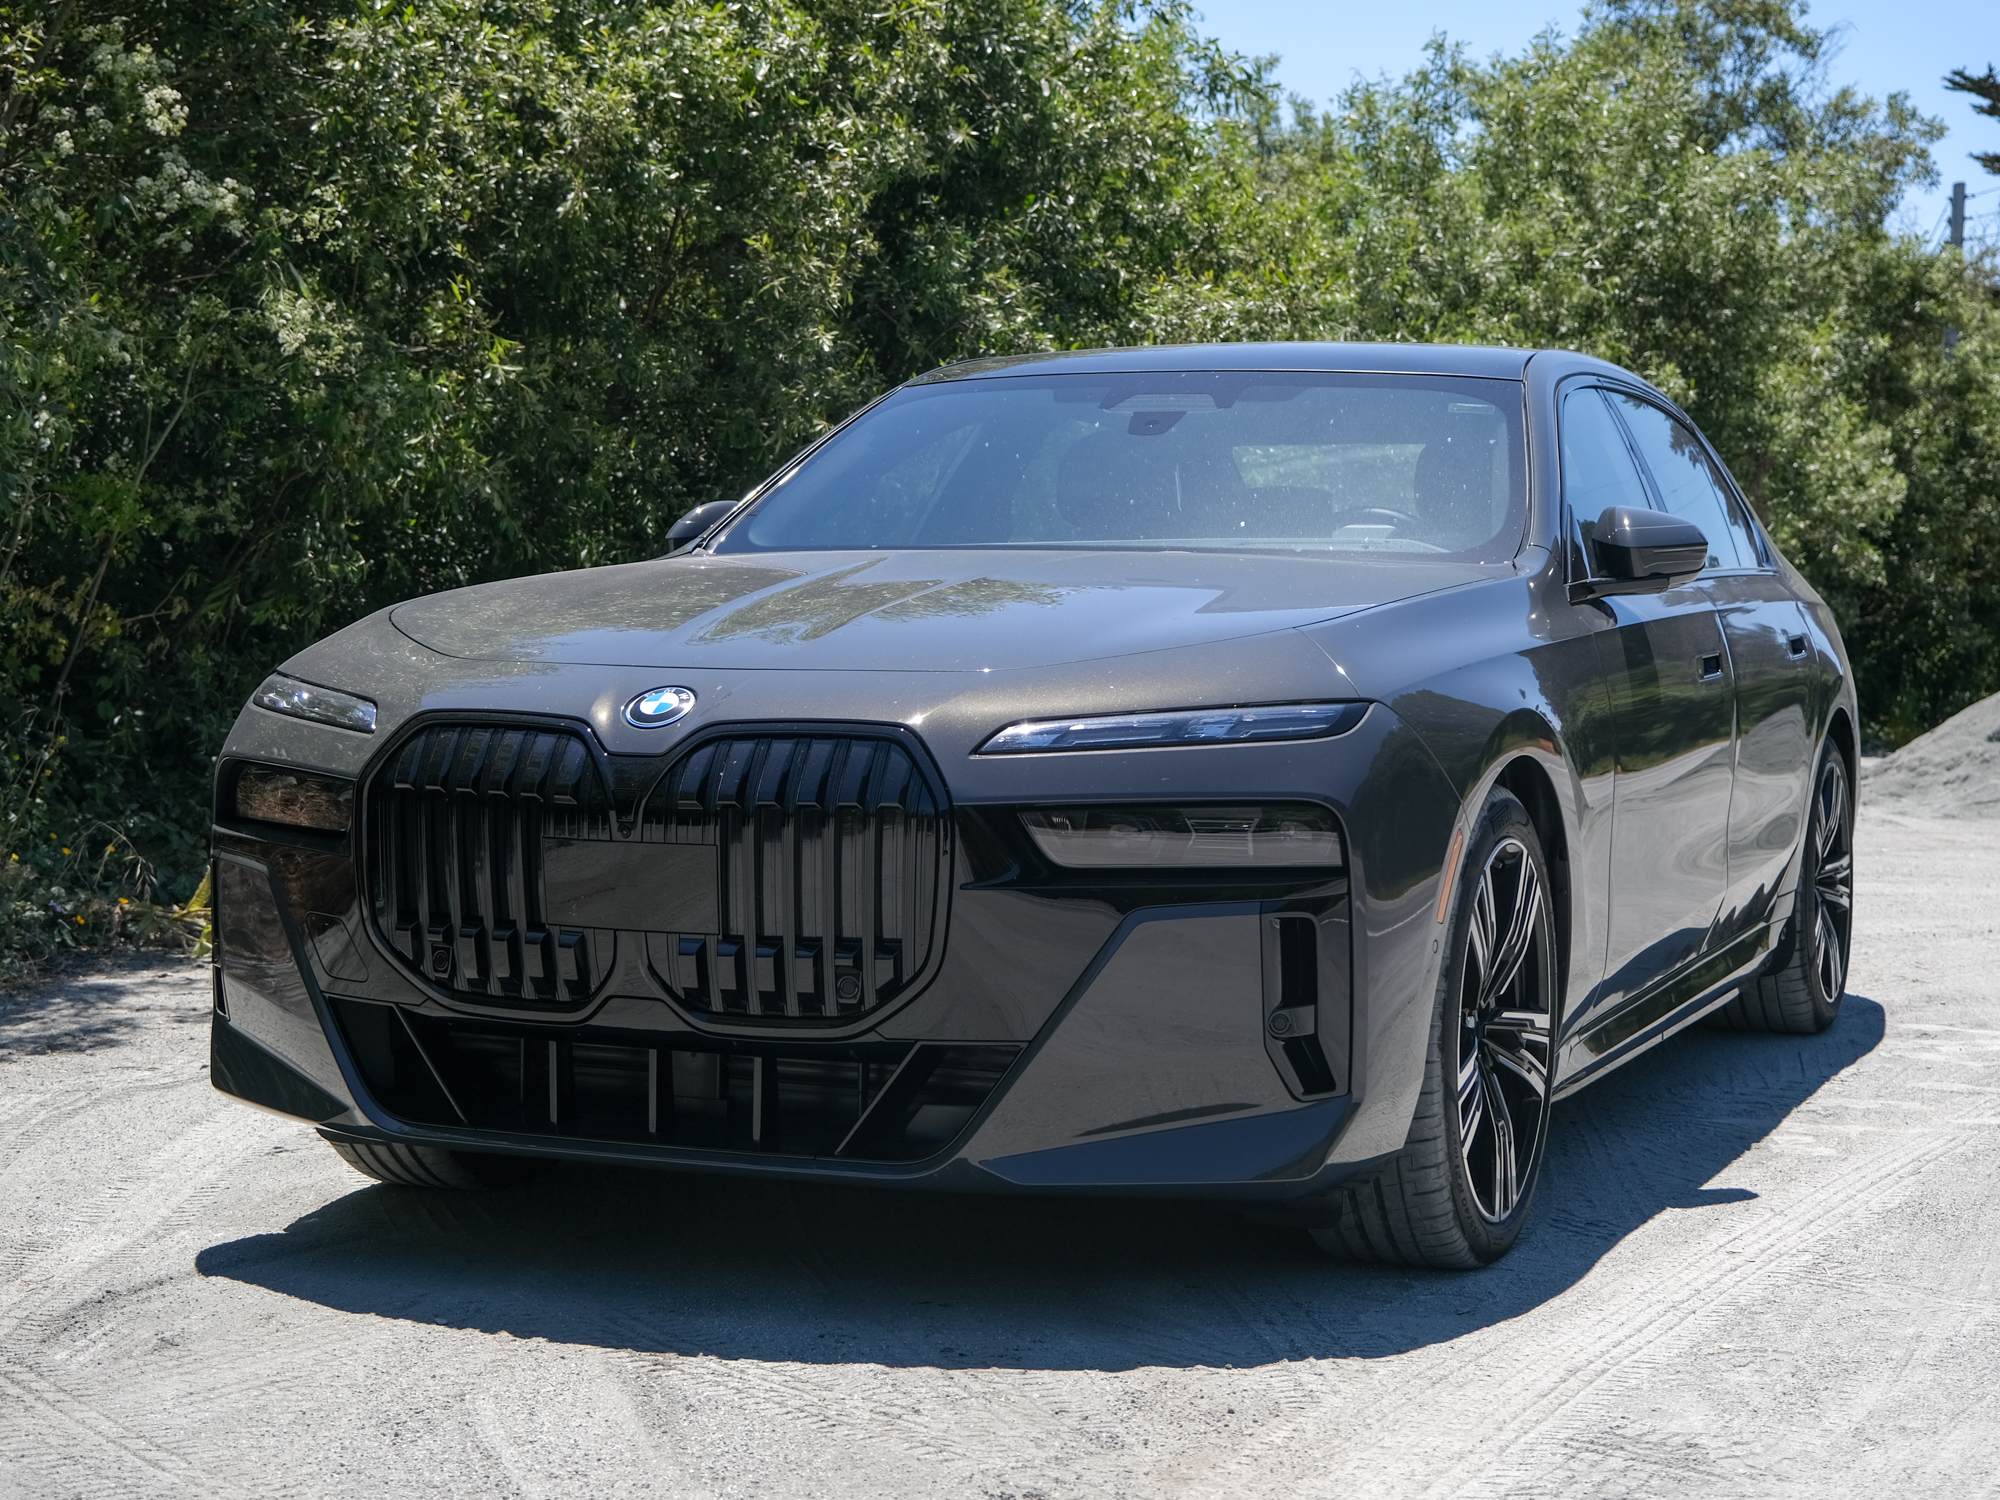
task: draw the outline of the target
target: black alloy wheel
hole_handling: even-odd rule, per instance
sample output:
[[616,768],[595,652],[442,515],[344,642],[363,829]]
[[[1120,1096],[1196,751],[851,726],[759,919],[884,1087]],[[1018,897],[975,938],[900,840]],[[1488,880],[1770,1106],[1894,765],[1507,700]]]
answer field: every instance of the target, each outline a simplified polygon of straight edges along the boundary
[[1839,755],[1825,755],[1814,790],[1810,835],[1811,845],[1810,913],[1801,913],[1800,929],[1809,935],[1809,962],[1821,995],[1837,1006],[1845,988],[1851,944],[1853,896],[1853,807],[1846,770]]
[[1744,991],[1717,1012],[1713,1022],[1721,1028],[1807,1035],[1826,1030],[1838,1017],[1851,955],[1854,890],[1854,793],[1845,758],[1830,741],[1822,749],[1812,786],[1794,910],[1771,967],[1746,985]]
[[1553,944],[1545,887],[1537,864],[1520,838],[1509,836],[1496,843],[1477,876],[1458,987],[1456,1054],[1457,1143],[1472,1203],[1487,1224],[1502,1225],[1514,1213],[1541,1157],[1550,1099]]
[[1321,1246],[1340,1258],[1468,1270],[1497,1260],[1511,1248],[1526,1221],[1546,1148],[1560,1017],[1559,968],[1547,868],[1538,836],[1522,804],[1506,790],[1494,791],[1464,844],[1446,936],[1423,1084],[1405,1147],[1387,1167],[1328,1196],[1322,1221],[1310,1230]]

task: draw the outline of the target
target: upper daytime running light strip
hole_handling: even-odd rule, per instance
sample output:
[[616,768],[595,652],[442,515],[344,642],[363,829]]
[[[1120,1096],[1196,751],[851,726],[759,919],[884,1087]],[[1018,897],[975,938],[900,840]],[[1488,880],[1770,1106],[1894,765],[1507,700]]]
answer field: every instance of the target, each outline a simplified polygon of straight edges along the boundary
[[1307,739],[1332,736],[1351,730],[1366,713],[1366,703],[1341,702],[1201,709],[1069,719],[1025,721],[1000,730],[978,750],[981,755]]
[[255,706],[300,719],[364,733],[374,733],[378,710],[374,703],[349,694],[317,686],[273,673],[252,696],[251,701]]

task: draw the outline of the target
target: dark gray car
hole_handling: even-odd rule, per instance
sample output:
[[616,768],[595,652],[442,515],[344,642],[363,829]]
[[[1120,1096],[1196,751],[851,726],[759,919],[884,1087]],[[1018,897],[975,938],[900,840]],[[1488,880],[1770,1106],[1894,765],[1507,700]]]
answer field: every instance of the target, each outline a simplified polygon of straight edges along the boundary
[[393,1183],[478,1186],[550,1157],[954,1190],[1199,1195],[1306,1225],[1330,1251],[1383,1260],[1471,1267],[1505,1253],[1530,1210],[1552,1101],[1699,1019],[1803,1033],[1831,1023],[1843,990],[1850,921],[1854,687],[1831,613],[1767,538],[1710,448],[1674,405],[1626,371],[1570,353],[1451,347],[1247,344],[973,361],[909,382],[854,416],[748,496],[689,516],[669,558],[455,590],[377,613],[284,663],[244,709],[219,760],[215,829],[218,950],[212,1074],[219,1089],[313,1123],[356,1168]]

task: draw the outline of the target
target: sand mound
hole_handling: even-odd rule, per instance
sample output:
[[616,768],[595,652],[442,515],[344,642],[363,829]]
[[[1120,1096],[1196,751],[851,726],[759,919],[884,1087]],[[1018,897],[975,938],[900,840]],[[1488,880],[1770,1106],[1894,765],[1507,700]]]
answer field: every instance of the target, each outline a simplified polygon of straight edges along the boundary
[[1885,758],[1863,764],[1860,777],[1862,805],[1919,816],[2000,818],[2000,693],[1977,702]]

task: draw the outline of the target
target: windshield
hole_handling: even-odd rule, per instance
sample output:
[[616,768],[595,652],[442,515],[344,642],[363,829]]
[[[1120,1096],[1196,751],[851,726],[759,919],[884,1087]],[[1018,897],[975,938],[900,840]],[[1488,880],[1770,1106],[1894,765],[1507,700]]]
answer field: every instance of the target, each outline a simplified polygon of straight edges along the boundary
[[716,546],[720,552],[940,548],[1212,548],[1429,554],[1459,561],[1504,560],[1517,551],[1526,509],[1520,383],[1461,377],[1273,372],[1163,372],[1107,375],[1043,375],[948,381],[899,389],[784,475]]

